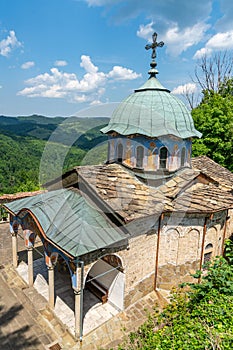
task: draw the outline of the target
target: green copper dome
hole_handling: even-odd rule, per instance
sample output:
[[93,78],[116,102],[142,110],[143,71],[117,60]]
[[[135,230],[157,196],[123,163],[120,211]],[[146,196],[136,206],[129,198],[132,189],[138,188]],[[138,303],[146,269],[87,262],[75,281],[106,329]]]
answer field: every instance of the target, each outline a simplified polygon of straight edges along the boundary
[[191,114],[184,104],[180,100],[170,93],[170,91],[162,86],[155,76],[158,72],[153,67],[148,73],[152,75],[143,86],[135,90],[135,92],[122,101],[113,113],[109,124],[101,130],[103,133],[116,132],[122,135],[140,134],[151,137],[159,137],[165,135],[173,135],[183,139],[191,137],[201,137],[201,133],[195,129]]

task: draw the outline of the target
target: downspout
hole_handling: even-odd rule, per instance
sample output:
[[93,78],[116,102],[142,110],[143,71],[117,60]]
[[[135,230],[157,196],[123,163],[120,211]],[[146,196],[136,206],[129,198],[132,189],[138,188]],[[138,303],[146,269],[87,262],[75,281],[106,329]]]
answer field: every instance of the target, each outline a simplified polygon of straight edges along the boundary
[[155,273],[154,286],[154,290],[156,290],[157,286],[157,282],[158,268],[159,252],[160,239],[161,227],[161,221],[163,220],[164,214],[162,213],[159,218],[158,227],[157,243],[156,252],[156,258]]
[[225,222],[223,235],[222,242],[221,254],[223,255],[224,253],[224,246],[226,234],[227,224],[227,222],[229,218],[228,213],[228,208],[226,212],[226,217]]
[[[203,261],[204,247],[205,240],[207,228],[207,220],[212,217],[212,213],[210,217],[209,217],[206,216],[204,221],[203,230],[202,245],[201,250],[200,265],[199,269],[201,272],[202,268]],[[201,279],[201,275],[198,279],[198,283],[200,283]]]

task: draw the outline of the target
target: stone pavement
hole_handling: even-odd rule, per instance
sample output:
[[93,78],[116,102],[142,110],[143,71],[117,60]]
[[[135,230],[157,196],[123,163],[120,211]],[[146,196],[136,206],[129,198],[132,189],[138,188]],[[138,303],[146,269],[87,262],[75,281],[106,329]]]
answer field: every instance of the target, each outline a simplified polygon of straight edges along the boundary
[[[56,340],[56,335],[52,334],[45,329],[45,325],[40,324],[40,319],[39,314],[31,304],[26,300],[23,292],[18,288],[9,288],[1,275],[0,278],[0,328],[1,326],[0,335],[0,348],[5,350],[22,349],[32,349],[39,350],[46,349],[46,346]],[[24,303],[27,303],[27,307],[24,307]]]
[[[117,314],[97,328],[85,335],[82,344],[75,342],[68,329],[60,319],[48,308],[46,297],[42,295],[34,288],[29,288],[27,284],[18,274],[11,264],[12,259],[11,246],[11,237],[9,233],[9,228],[7,224],[0,224],[0,324],[0,350],[31,349],[39,350],[44,349],[58,350],[61,349],[68,350],[72,349],[93,350],[117,348],[117,344],[121,343],[129,332],[137,329],[148,317],[148,313],[152,312],[156,304],[163,306],[166,302],[161,293],[152,292],[122,312]],[[25,247],[23,241],[19,240],[19,254],[20,260],[25,260]]]
[[[32,350],[53,349],[49,346],[57,343],[61,338],[60,332],[42,315],[46,312],[47,304],[46,300],[37,293],[34,288],[29,288],[18,275],[11,264],[12,259],[11,244],[11,236],[9,233],[9,224],[0,224],[0,350]],[[24,254],[25,249],[23,241],[19,241],[19,249],[22,257]],[[55,320],[53,325],[57,326],[58,322]],[[50,315],[51,322],[54,318]]]

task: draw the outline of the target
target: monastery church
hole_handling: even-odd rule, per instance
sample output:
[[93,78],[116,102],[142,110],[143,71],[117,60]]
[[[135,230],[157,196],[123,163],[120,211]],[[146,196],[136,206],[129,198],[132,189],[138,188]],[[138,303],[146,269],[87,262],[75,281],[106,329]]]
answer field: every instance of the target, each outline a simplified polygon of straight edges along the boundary
[[117,313],[125,309],[153,290],[168,290],[184,281],[192,281],[190,274],[202,268],[203,263],[215,256],[223,254],[225,240],[233,235],[233,174],[205,156],[191,158],[192,146],[192,138],[202,136],[195,128],[190,112],[180,100],[174,96],[157,80],[156,48],[163,46],[163,42],[157,42],[157,35],[155,32],[152,44],[145,47],[152,50],[152,61],[150,65],[149,78],[145,83],[119,104],[113,113],[108,125],[100,131],[108,136],[108,153],[106,163],[101,165],[78,166],[63,174],[62,177],[45,184],[47,191],[38,195],[21,199],[5,204],[10,214],[10,230],[12,237],[13,265],[18,266],[17,247],[18,227],[22,228],[28,256],[28,284],[33,286],[33,253],[35,239],[39,237],[42,242],[46,265],[48,269],[48,284],[49,304],[52,309],[55,302],[55,271],[60,265],[65,266],[69,274],[74,303],[74,332],[77,339],[83,336],[83,324],[89,316],[83,312],[83,305],[88,303],[93,295],[102,306],[110,305]]

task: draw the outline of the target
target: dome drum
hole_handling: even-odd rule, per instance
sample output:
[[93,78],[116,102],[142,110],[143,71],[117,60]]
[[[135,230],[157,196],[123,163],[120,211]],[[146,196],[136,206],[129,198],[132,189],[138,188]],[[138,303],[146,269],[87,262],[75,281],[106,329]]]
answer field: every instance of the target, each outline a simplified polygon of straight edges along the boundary
[[153,138],[145,137],[141,135],[137,136],[133,135],[127,137],[120,135],[115,136],[110,136],[108,143],[108,163],[118,162],[132,169],[153,172],[166,172],[168,173],[176,171],[183,167],[191,167],[191,138],[185,140],[172,136],[163,136],[159,138]]

